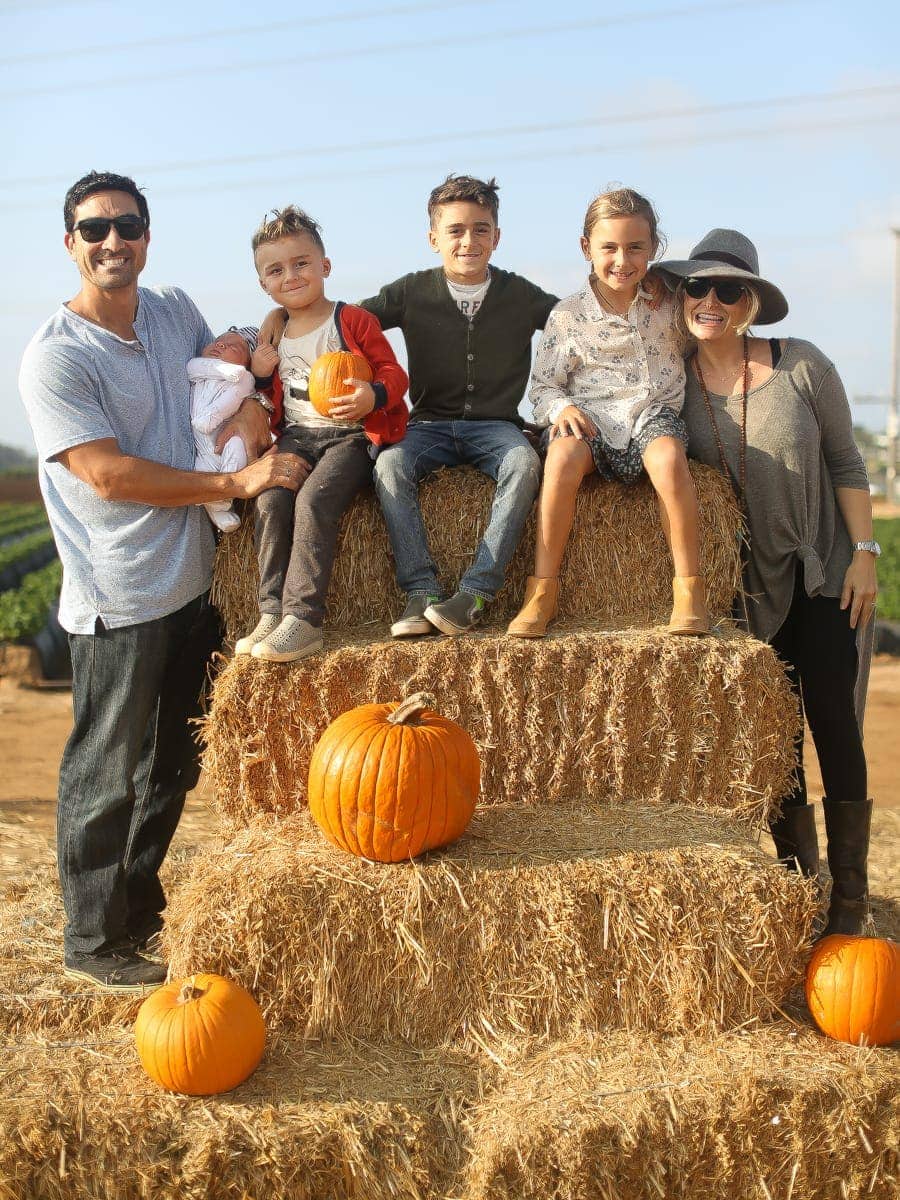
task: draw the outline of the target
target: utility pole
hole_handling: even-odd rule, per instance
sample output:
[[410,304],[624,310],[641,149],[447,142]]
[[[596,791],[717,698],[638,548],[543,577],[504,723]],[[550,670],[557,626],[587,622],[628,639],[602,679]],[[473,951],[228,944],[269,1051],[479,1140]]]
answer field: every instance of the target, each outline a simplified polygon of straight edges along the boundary
[[898,394],[900,394],[900,227],[893,228],[895,254],[894,270],[893,323],[892,350],[892,370],[886,431],[887,435],[887,445],[886,500],[892,504],[900,502],[897,487],[898,432]]

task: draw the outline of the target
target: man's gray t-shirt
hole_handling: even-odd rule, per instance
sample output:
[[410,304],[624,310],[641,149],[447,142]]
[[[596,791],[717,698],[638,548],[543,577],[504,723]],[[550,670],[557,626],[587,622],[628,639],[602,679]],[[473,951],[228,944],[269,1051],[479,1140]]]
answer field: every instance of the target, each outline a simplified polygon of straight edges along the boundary
[[38,332],[25,351],[18,383],[39,453],[41,489],[64,570],[59,622],[71,633],[94,634],[98,616],[109,629],[160,618],[179,609],[210,587],[214,546],[212,527],[202,506],[163,507],[104,499],[54,458],[63,451],[99,439],[114,438],[123,453],[189,471],[194,461],[186,364],[214,337],[197,308],[183,292],[175,288],[139,289],[134,341],[128,341],[72,312],[64,304]]

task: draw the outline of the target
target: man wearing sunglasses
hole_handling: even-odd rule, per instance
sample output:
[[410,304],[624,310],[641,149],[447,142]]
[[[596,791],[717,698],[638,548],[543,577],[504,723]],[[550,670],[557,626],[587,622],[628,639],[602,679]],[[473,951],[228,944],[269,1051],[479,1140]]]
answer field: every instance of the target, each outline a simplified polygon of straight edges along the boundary
[[24,355],[19,384],[39,453],[41,489],[63,566],[60,621],[69,632],[72,652],[74,726],[59,769],[58,863],[67,920],[64,936],[65,973],[111,991],[132,992],[163,982],[166,972],[154,951],[166,900],[157,875],[199,768],[190,722],[198,714],[210,655],[221,644],[218,618],[208,599],[214,546],[211,526],[201,505],[208,500],[254,496],[275,484],[297,490],[304,466],[295,456],[257,453],[270,442],[267,415],[259,403],[249,403],[236,422],[251,461],[244,470],[224,475],[194,472],[187,364],[213,337],[191,299],[176,288],[138,288],[149,244],[149,212],[145,197],[128,177],[91,173],[71,187],[64,202],[65,245],[81,276],[81,290],[40,328]]

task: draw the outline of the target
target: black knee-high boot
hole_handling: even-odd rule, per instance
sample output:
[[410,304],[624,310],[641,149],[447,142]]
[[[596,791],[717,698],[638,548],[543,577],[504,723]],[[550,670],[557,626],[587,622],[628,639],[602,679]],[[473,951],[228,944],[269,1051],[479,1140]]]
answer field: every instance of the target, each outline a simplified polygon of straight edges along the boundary
[[813,804],[785,806],[780,817],[769,822],[769,826],[779,860],[785,863],[791,870],[798,870],[804,876],[815,877],[818,873],[819,864],[817,835]]
[[827,856],[833,883],[825,935],[836,933],[856,935],[860,933],[868,911],[868,887],[867,864],[872,808],[872,800],[852,802],[831,801],[826,798],[823,803],[827,836]]

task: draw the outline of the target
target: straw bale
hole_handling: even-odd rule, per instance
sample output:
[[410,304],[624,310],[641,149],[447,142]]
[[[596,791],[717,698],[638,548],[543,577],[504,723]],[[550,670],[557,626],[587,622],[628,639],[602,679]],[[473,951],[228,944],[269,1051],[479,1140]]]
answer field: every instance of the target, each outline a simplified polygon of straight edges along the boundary
[[725,1200],[893,1200],[897,1193],[898,1070],[890,1051],[862,1051],[780,1024],[712,1037],[662,1037],[613,1031],[556,1044],[509,1046],[500,1058],[368,1043],[320,1043],[276,1034],[257,1073],[232,1093],[207,1099],[162,1093],[140,1070],[130,1036],[101,1037],[72,1046],[29,1037],[3,1055],[0,1080],[0,1195],[25,1200],[382,1200]]
[[581,794],[615,805],[621,796],[638,802],[724,809],[760,827],[793,777],[797,703],[771,647],[737,634],[707,639],[672,638],[659,631],[615,632],[565,628],[546,640],[524,640],[481,634],[460,638],[433,638],[387,642],[360,636],[337,646],[332,639],[324,655],[289,664],[268,664],[244,655],[228,663],[217,676],[203,735],[206,743],[204,763],[214,786],[217,810],[231,826],[241,826],[259,811],[284,816],[305,806],[309,759],[324,728],[343,711],[361,703],[390,701],[422,689],[436,695],[440,712],[465,726],[482,755],[482,802],[556,802]]
[[61,898],[55,870],[45,866],[34,870],[24,880],[7,886],[0,907],[0,1042],[7,1042],[26,1032],[53,1036],[98,1036],[113,1026],[130,1026],[136,1015],[140,999],[108,994],[63,976],[61,935],[64,919]]
[[422,1047],[447,1042],[470,1048],[526,1033],[557,1038],[607,1026],[670,1031],[730,1027],[770,1015],[801,977],[817,900],[811,883],[783,870],[729,823],[690,809],[518,806],[483,808],[458,843],[415,861],[387,866],[356,858],[327,844],[307,812],[273,826],[261,820],[220,851],[197,857],[170,906],[165,934],[171,970],[176,977],[207,969],[238,978],[257,996],[270,1027],[290,1026],[316,1037],[398,1038]]
[[[649,626],[669,618],[672,566],[660,524],[653,490],[648,481],[631,486],[588,479],[578,493],[574,528],[561,573],[561,612],[564,617],[594,618],[624,627]],[[344,520],[327,604],[326,627],[341,629],[394,620],[404,603],[395,581],[392,555],[381,511],[371,488],[357,497]],[[495,485],[472,467],[438,471],[420,486],[420,500],[430,548],[444,587],[451,593],[474,556],[475,548],[487,523]],[[729,614],[740,575],[738,540],[740,516],[729,485],[719,471],[691,463],[700,505],[702,566],[707,578],[711,611],[720,618]],[[220,540],[212,594],[224,617],[229,638],[233,641],[256,623],[258,574],[253,537],[253,505],[247,504],[240,529]],[[503,587],[489,613],[494,622],[509,620],[522,602],[526,576],[532,572],[536,516],[532,511]]]
[[471,1151],[462,1200],[788,1200],[894,1200],[899,1190],[900,1077],[895,1056],[827,1042],[807,1029],[790,1031],[784,1024],[710,1039],[656,1039],[625,1034],[585,1037],[510,1063],[504,1081],[473,1113],[468,1131]]
[[[54,866],[33,864],[0,892],[0,1042],[9,1041],[27,1032],[54,1038],[98,1036],[114,1028],[131,1028],[142,998],[111,994],[64,975],[62,939],[65,917],[57,874]],[[182,850],[169,854],[160,874],[167,894],[176,889],[193,854]]]
[[0,1079],[0,1196],[25,1200],[413,1200],[446,1195],[445,1181],[462,1167],[457,1112],[480,1088],[477,1066],[452,1053],[426,1054],[403,1048],[271,1039],[261,1066],[247,1082],[227,1095],[198,1099],[164,1093],[140,1070],[131,1034],[62,1045],[29,1037],[5,1057]]

